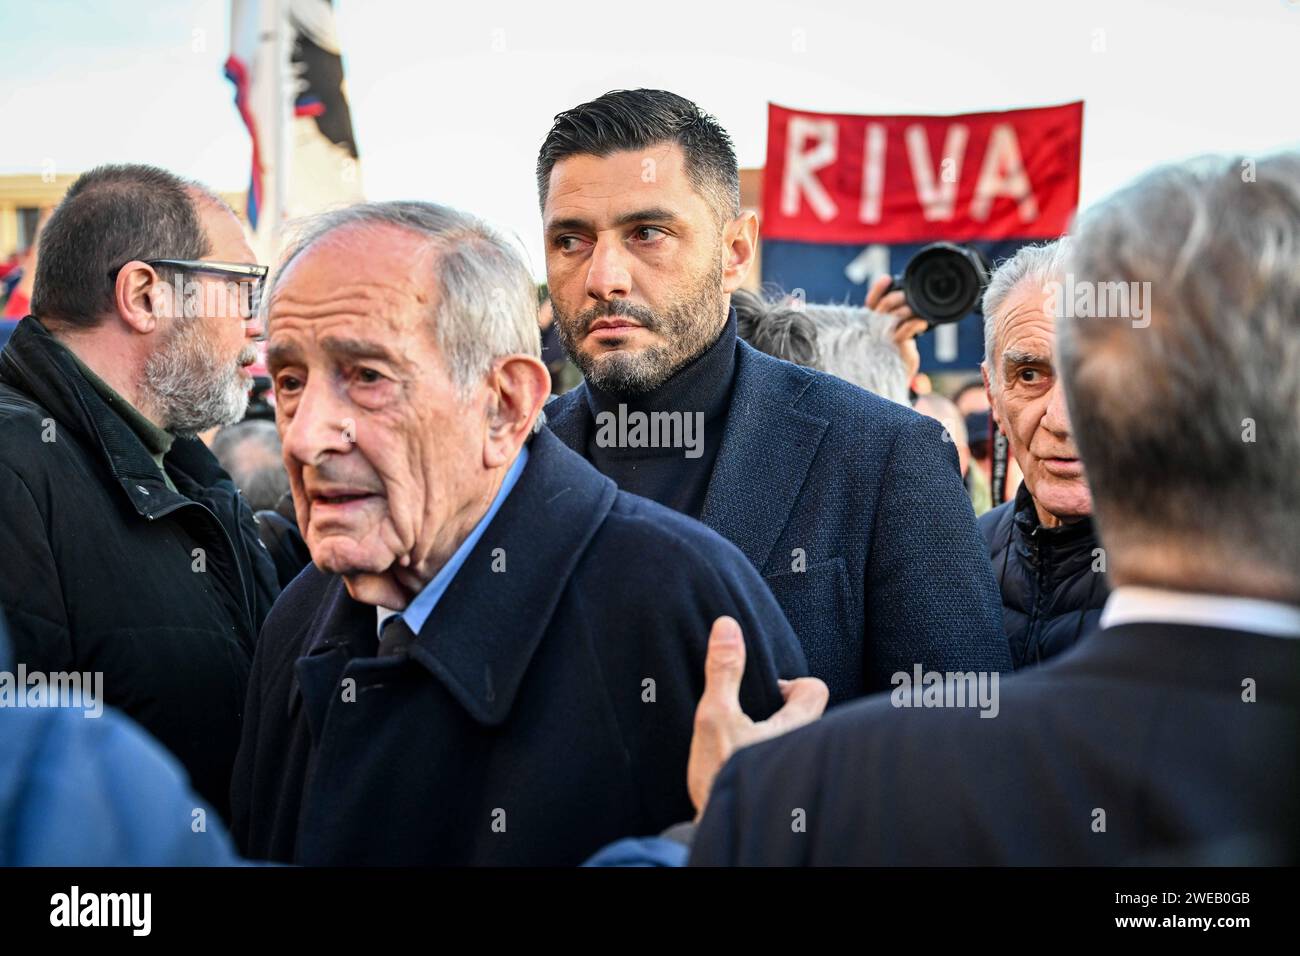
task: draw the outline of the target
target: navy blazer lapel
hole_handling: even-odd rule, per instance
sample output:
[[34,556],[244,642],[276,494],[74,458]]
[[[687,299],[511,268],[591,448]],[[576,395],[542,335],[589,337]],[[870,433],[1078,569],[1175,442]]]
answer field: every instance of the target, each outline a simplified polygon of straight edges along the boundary
[[493,727],[505,721],[536,649],[546,631],[568,580],[612,506],[618,489],[612,483],[543,428],[532,440],[529,460],[516,485],[468,557],[409,649],[410,657],[439,678],[458,701],[479,722]]
[[322,589],[320,606],[305,630],[300,654],[294,662],[294,673],[291,679],[288,714],[293,719],[300,701],[313,739],[318,739],[330,703],[334,697],[344,670],[352,657],[373,656],[377,643],[375,607],[353,600],[341,576],[324,576],[313,565],[309,573],[326,578],[326,584]]
[[754,566],[762,573],[793,508],[830,421],[795,407],[815,375],[793,364],[777,360],[739,340],[735,383],[725,431],[706,497],[700,521],[737,545]]

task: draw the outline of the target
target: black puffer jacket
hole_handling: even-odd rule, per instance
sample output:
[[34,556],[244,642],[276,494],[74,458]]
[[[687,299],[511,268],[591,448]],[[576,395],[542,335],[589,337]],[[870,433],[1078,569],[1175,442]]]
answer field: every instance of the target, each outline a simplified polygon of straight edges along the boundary
[[170,490],[141,440],[84,378],[72,357],[36,319],[24,318],[0,357],[0,605],[8,617],[15,659],[33,672],[103,672],[103,699],[137,720],[183,763],[197,791],[224,815],[227,810],[229,779],[238,742],[249,668],[256,635],[278,591],[274,567],[259,540],[251,511],[213,456],[198,439],[177,439],[163,462],[178,492]]
[[1100,555],[1093,551],[1101,547],[1090,519],[1052,529],[1041,527],[1027,487],[1022,483],[1015,499],[987,512],[977,520],[989,548],[994,575],[1000,584],[1004,625],[1016,669],[1053,657],[1074,644],[1082,636],[1096,627],[1110,590],[1104,572],[1092,570]]

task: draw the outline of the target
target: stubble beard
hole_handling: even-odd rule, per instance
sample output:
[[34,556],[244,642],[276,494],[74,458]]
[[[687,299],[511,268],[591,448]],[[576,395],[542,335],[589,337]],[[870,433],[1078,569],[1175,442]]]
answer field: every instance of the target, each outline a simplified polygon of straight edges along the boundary
[[[182,319],[177,322],[161,347],[150,356],[145,365],[142,386],[154,408],[158,411],[165,429],[179,436],[188,437],[211,428],[236,423],[243,418],[249,403],[248,383],[240,372],[239,364],[217,365],[212,358],[212,346],[205,335],[200,320]],[[238,363],[243,364],[257,359],[256,348],[247,344],[238,356]]]
[[[657,389],[679,370],[708,349],[716,339],[719,329],[719,319],[724,312],[725,294],[721,290],[723,267],[720,257],[695,285],[688,296],[669,305],[667,309],[658,313],[622,300],[603,302],[576,316],[570,316],[552,299],[552,306],[562,345],[590,385],[603,392],[622,397],[635,397]],[[577,345],[596,319],[617,316],[630,317],[662,340],[638,350],[618,349],[595,356],[582,351]]]

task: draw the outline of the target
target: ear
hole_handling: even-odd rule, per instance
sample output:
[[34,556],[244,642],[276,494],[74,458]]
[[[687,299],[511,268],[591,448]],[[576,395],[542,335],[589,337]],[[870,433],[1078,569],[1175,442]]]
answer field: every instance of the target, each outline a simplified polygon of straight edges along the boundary
[[515,354],[499,360],[487,377],[486,384],[489,391],[484,454],[484,467],[495,468],[508,464],[528,438],[540,411],[550,393],[551,381],[547,367],[538,359],[527,355]]
[[134,331],[141,334],[149,334],[156,330],[159,316],[170,310],[170,304],[165,302],[167,286],[159,278],[153,268],[141,261],[133,260],[125,265],[119,272],[115,281],[114,296],[115,309],[119,318]]
[[728,294],[740,288],[751,269],[757,255],[758,221],[756,214],[751,211],[745,211],[724,227],[723,235],[725,248],[723,286],[723,291]]

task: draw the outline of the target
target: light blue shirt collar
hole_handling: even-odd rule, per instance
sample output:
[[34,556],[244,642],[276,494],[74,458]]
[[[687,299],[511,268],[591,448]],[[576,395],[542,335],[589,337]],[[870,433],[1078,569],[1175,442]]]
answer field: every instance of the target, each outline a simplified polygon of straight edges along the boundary
[[381,633],[384,624],[393,616],[400,615],[414,634],[418,634],[475,546],[514,487],[528,460],[529,450],[525,444],[508,470],[494,499],[486,513],[434,577],[400,614],[392,609],[377,606],[377,626]]

